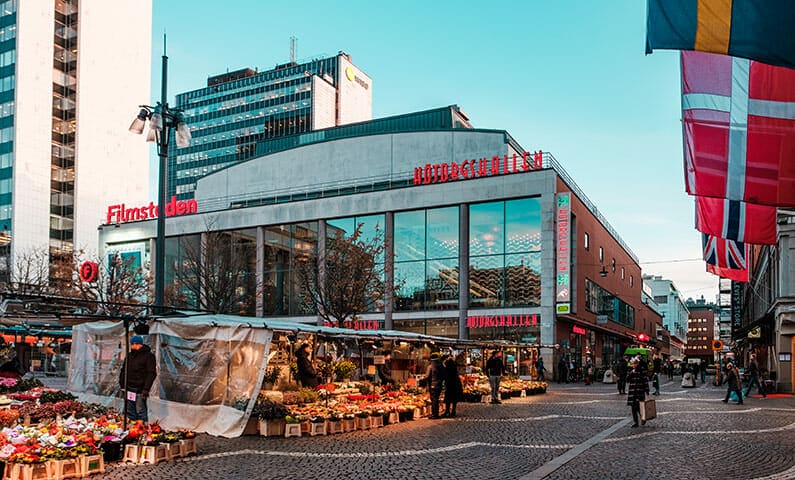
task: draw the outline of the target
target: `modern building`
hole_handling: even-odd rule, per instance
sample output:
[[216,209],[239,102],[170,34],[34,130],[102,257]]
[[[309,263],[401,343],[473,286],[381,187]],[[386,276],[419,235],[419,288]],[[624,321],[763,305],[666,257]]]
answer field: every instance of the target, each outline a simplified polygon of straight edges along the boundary
[[673,336],[686,343],[688,322],[688,311],[683,299],[672,281],[668,279],[663,279],[661,276],[643,275],[643,282],[650,286],[653,295],[654,301],[663,317],[663,321],[665,326]]
[[151,0],[131,2],[108,2],[104,0],[49,0],[33,1],[7,0],[0,3],[0,281],[15,281],[15,261],[30,251],[48,251],[50,259],[76,250],[97,251],[97,223],[105,218],[105,205],[116,197],[142,203],[148,196],[148,145],[127,132],[131,114],[139,104],[149,100],[151,59]]
[[685,351],[685,355],[689,358],[698,358],[708,363],[713,363],[715,359],[715,353],[712,342],[715,338],[714,334],[716,323],[715,312],[717,309],[715,303],[707,303],[703,297],[697,300],[688,299],[685,303],[689,311],[688,322],[687,339]]
[[263,141],[281,137],[289,137],[331,127],[372,119],[372,80],[353,64],[349,55],[341,52],[335,56],[299,64],[294,62],[279,65],[270,71],[261,72],[248,68],[208,78],[207,87],[177,95],[175,108],[182,110],[192,135],[190,146],[183,148],[172,148],[169,158],[168,194],[182,200],[191,199],[198,179],[217,170],[266,153],[258,147]]
[[[653,336],[659,316],[651,313],[644,323],[638,316],[641,309],[641,270],[635,255],[549,152],[528,152],[505,131],[472,128],[466,115],[457,105],[260,141],[254,150],[267,153],[223,168],[197,180],[193,201],[177,201],[166,223],[166,283],[185,259],[188,245],[200,246],[210,233],[225,232],[231,245],[248,245],[245,263],[248,275],[236,288],[241,298],[257,297],[255,302],[242,302],[236,310],[249,315],[316,323],[321,320],[306,300],[306,287],[298,280],[301,259],[319,257],[337,231],[351,233],[358,224],[371,237],[382,231],[386,247],[384,289],[374,294],[383,299],[359,319],[370,328],[395,329],[456,338],[504,338],[532,344],[559,345],[558,350],[541,349],[550,368],[563,356],[580,365],[589,355],[598,367],[609,365],[644,332]],[[101,227],[101,248],[108,252],[138,252],[144,265],[149,264],[156,232],[154,220],[142,220]]]

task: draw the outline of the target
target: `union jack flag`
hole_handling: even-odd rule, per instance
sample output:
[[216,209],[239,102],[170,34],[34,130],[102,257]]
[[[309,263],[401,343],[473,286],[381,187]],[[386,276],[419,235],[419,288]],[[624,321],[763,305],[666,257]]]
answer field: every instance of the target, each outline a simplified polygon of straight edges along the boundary
[[748,282],[748,271],[747,266],[748,246],[742,242],[738,242],[707,234],[702,234],[703,256],[706,263],[706,270],[709,272],[724,278],[728,278],[740,282]]

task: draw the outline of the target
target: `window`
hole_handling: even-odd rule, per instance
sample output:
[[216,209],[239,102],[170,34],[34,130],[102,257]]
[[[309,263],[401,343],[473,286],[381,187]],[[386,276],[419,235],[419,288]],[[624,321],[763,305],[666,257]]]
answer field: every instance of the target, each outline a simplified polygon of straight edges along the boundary
[[603,247],[599,247],[599,260],[601,264],[604,260],[604,254]]
[[630,275],[629,280],[629,284],[631,288],[634,287],[634,279],[633,275]]
[[614,274],[616,270],[616,261],[614,257],[611,262],[611,269]]
[[584,247],[586,251],[589,250],[590,242],[589,234],[586,232],[584,235]]

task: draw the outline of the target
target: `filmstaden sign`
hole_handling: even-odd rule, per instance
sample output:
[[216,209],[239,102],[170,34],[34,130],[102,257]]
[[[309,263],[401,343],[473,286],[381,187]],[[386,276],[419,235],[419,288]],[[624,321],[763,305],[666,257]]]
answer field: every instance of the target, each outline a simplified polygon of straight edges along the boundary
[[[141,220],[154,219],[159,216],[159,207],[150,201],[148,205],[137,207],[130,207],[123,203],[118,204],[107,206],[106,224],[116,224]],[[179,216],[189,214],[197,213],[197,203],[194,199],[183,201],[177,200],[176,196],[172,196],[171,201],[167,202],[165,210],[166,217]]]

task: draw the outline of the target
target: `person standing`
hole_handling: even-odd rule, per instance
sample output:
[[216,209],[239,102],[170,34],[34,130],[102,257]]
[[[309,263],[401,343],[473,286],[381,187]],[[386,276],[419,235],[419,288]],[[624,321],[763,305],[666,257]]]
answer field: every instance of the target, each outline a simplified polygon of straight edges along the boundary
[[125,410],[128,420],[141,420],[148,424],[148,413],[147,400],[153,383],[157,375],[155,355],[151,351],[150,347],[144,344],[142,335],[133,335],[130,340],[130,349],[129,356],[125,359],[120,372],[119,383],[121,387],[127,391]]
[[388,352],[384,357],[384,363],[377,366],[378,375],[382,383],[386,385],[395,386],[396,382],[392,377],[391,356]]
[[310,358],[310,345],[307,343],[303,343],[296,352],[296,360],[299,380],[302,386],[308,388],[316,388],[319,384],[318,374]]
[[706,376],[707,372],[706,370],[707,366],[706,362],[702,360],[699,366],[700,366],[700,370],[701,382],[702,384],[706,383]]
[[[631,410],[634,422],[632,428],[638,427],[640,411],[640,402],[646,400],[646,395],[649,391],[648,380],[646,374],[639,369],[640,360],[634,357],[631,362],[631,369],[627,376],[628,392],[627,405],[631,406]],[[641,423],[645,425],[645,419]]]
[[537,376],[539,381],[545,381],[545,368],[544,364],[543,359],[540,355],[536,363],[536,368]]
[[458,366],[454,358],[450,356],[443,362],[444,372],[444,400],[445,408],[442,417],[456,417],[456,409],[457,403],[463,399],[463,386],[458,371]]
[[618,394],[626,394],[626,385],[628,369],[628,356],[624,355],[624,356],[620,358],[617,367],[617,372],[618,380],[617,378]]
[[439,403],[444,381],[445,373],[441,361],[441,355],[437,352],[433,352],[430,357],[430,362],[426,370],[426,374],[422,381],[428,386],[431,403],[431,414],[430,419],[436,419],[440,418],[439,413]]
[[659,395],[660,391],[660,377],[662,370],[662,360],[659,354],[655,353],[653,357],[653,385],[655,390],[653,395]]
[[726,395],[722,402],[727,404],[731,394],[734,391],[738,398],[737,405],[743,405],[743,399],[740,384],[739,371],[730,361],[726,366],[727,378],[728,386]]
[[761,384],[759,379],[759,375],[760,371],[758,365],[755,355],[751,355],[747,371],[750,377],[745,394],[746,397],[755,383],[756,384],[759,394],[761,394],[763,398],[767,398],[766,392],[764,388]]
[[558,364],[558,383],[567,383],[568,377],[568,363],[566,360],[565,355],[561,355]]
[[491,391],[491,404],[498,404],[502,403],[500,399],[500,394],[499,390],[501,377],[505,370],[504,364],[502,360],[502,352],[496,349],[492,351],[491,355],[486,364],[486,372],[489,379]]
[[592,381],[592,377],[594,370],[593,364],[591,358],[587,357],[585,366],[584,367],[584,371],[585,385],[591,385]]
[[674,376],[674,365],[673,361],[669,358],[666,360],[667,374],[668,372],[669,381],[672,381]]

